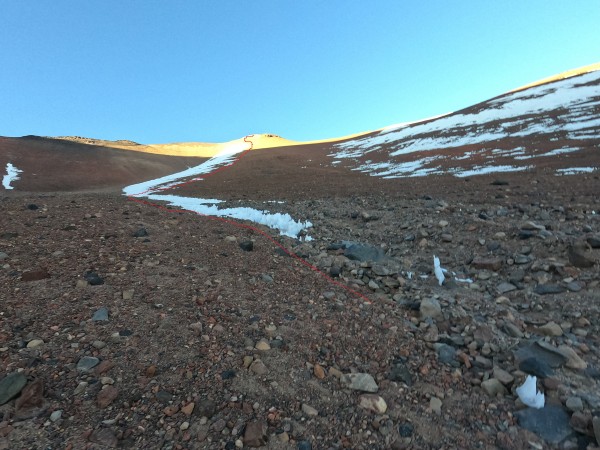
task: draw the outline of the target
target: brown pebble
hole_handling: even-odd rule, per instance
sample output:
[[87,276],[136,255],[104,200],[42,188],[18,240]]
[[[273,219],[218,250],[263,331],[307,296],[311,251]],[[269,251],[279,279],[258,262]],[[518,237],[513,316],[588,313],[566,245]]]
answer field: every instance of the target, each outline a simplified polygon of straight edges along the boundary
[[166,416],[172,416],[178,412],[179,410],[180,409],[176,406],[175,405],[171,406],[165,407],[163,411]]
[[190,416],[192,414],[195,407],[195,403],[193,402],[191,402],[185,406],[181,408],[181,410],[186,416]]
[[318,364],[315,364],[313,370],[313,372],[316,378],[320,379],[324,379],[326,375],[324,368]]
[[146,371],[146,375],[149,377],[154,377],[155,374],[157,369],[155,365],[150,365],[152,366],[147,367]]
[[101,390],[98,394],[96,399],[98,407],[102,409],[106,408],[109,405],[117,398],[119,393],[118,389],[111,385],[107,385],[107,387]]

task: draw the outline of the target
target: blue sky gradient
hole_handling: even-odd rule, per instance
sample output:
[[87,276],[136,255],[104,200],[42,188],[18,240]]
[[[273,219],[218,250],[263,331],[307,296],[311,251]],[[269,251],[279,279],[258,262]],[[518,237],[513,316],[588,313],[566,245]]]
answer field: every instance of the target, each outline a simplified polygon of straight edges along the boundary
[[145,144],[188,141],[223,142],[252,133],[274,133],[290,139],[307,140],[340,136],[457,110],[544,77],[600,61],[600,1],[518,0],[491,2],[477,0],[449,1],[259,0],[180,0],[173,2],[150,0],[41,0],[35,1],[5,0],[0,5],[0,135],[75,135],[105,139],[131,139]]

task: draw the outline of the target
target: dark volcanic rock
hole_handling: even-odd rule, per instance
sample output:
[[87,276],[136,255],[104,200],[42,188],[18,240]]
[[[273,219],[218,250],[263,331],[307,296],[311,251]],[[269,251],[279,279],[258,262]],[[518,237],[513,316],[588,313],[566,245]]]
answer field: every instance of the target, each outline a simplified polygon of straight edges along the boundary
[[43,269],[39,269],[39,270],[28,271],[23,273],[21,277],[21,280],[25,282],[36,281],[42,280],[45,279],[50,278],[50,275],[47,270]]
[[148,236],[148,232],[146,228],[144,227],[142,227],[133,233],[133,237],[137,237],[137,238],[141,237],[145,237]]
[[351,243],[346,249],[344,255],[351,260],[379,262],[385,259],[385,254],[382,249],[367,244]]
[[562,286],[558,285],[550,284],[540,284],[535,287],[534,292],[539,295],[554,294],[562,293],[566,291],[566,288]]
[[554,373],[551,367],[545,362],[534,357],[530,357],[525,359],[519,363],[519,369],[524,372],[528,374],[536,376],[540,378],[544,378],[551,377]]
[[10,373],[0,381],[0,406],[6,403],[21,392],[21,391],[25,386],[27,382],[27,378],[21,373]]
[[514,413],[520,426],[535,433],[548,442],[552,444],[556,444],[561,442],[574,432],[569,424],[569,415],[562,407],[555,405],[547,405],[542,409],[528,408]]
[[253,241],[250,240],[246,240],[239,243],[240,248],[245,251],[251,251],[254,249],[254,245]]
[[84,279],[91,285],[100,285],[104,284],[104,279],[94,272],[88,272],[84,275]]

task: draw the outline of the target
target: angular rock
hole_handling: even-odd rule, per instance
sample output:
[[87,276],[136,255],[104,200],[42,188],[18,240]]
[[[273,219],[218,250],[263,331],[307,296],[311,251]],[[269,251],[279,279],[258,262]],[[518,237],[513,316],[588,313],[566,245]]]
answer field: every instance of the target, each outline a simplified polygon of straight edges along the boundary
[[76,367],[78,371],[83,372],[88,372],[95,367],[100,363],[100,361],[97,357],[83,356],[78,362]]
[[594,257],[588,250],[588,246],[586,242],[577,242],[567,248],[567,254],[569,261],[573,266],[581,268],[586,268],[593,267],[595,263]]
[[536,376],[540,378],[544,378],[551,377],[554,373],[551,367],[545,362],[534,357],[530,357],[523,360],[519,363],[519,369],[524,372],[528,374]]
[[384,251],[380,248],[365,244],[355,243],[350,243],[346,248],[344,254],[348,259],[364,262],[369,261],[376,262],[380,262],[385,259],[385,255]]
[[554,322],[550,322],[536,329],[541,334],[545,336],[551,336],[556,337],[561,336],[563,335],[563,331],[561,327],[557,324]]
[[311,406],[307,404],[302,404],[301,408],[304,414],[309,417],[315,417],[319,414],[317,410]]
[[101,321],[108,321],[109,319],[109,312],[108,308],[104,307],[101,307],[94,313],[92,317],[92,321],[96,322]]
[[21,281],[26,282],[37,281],[45,279],[50,278],[50,275],[47,270],[43,269],[39,269],[39,270],[28,271],[23,273],[21,276]]
[[574,412],[583,410],[584,407],[582,399],[579,397],[571,396],[566,399],[565,404],[566,408],[571,411]]
[[520,348],[514,352],[515,357],[518,361],[522,361],[527,358],[534,357],[550,366],[550,367],[555,368],[563,366],[566,362],[567,358],[563,355],[554,347],[541,341],[531,344]]
[[97,273],[93,272],[89,271],[91,272],[86,272],[86,273],[83,278],[91,285],[93,286],[100,285],[104,284],[104,279],[97,274]]
[[145,237],[149,235],[148,231],[147,230],[145,227],[141,227],[132,234],[132,236],[137,238],[141,237]]
[[489,395],[493,397],[497,396],[498,394],[505,395],[508,393],[505,387],[499,380],[494,378],[490,378],[490,379],[483,381],[481,384],[482,389]]
[[244,444],[249,447],[260,447],[266,445],[267,441],[267,434],[268,426],[264,421],[256,420],[247,423],[245,429],[243,440]]
[[560,345],[556,350],[567,359],[566,366],[572,369],[581,370],[585,370],[587,367],[587,363],[570,347],[566,345]]
[[539,295],[555,294],[562,293],[566,291],[566,288],[562,286],[553,284],[539,284],[534,288],[534,292]]
[[494,378],[498,380],[504,385],[510,385],[512,384],[514,380],[514,376],[513,376],[508,372],[504,370],[499,367],[495,366],[493,369],[493,374]]
[[596,249],[600,248],[600,234],[595,234],[597,235],[589,236],[586,241],[589,244],[591,248]]
[[0,405],[5,404],[20,393],[27,383],[27,378],[22,373],[14,372],[16,373],[11,373],[4,377],[0,382]]
[[102,428],[97,430],[96,430],[90,435],[89,440],[92,443],[100,445],[106,448],[118,448],[118,440],[116,436],[112,430],[108,428]]
[[499,257],[488,257],[476,256],[471,263],[471,266],[476,269],[483,270],[497,271],[501,269],[503,263],[503,259]]
[[392,367],[388,375],[388,379],[392,381],[405,383],[408,386],[412,386],[413,381],[412,376],[409,369],[404,364],[400,363],[395,363]]
[[99,408],[103,409],[110,405],[114,400],[118,397],[119,393],[118,389],[113,386],[108,385],[101,390],[98,394],[96,398],[97,404]]
[[369,411],[373,412],[377,414],[384,414],[387,410],[387,404],[384,399],[380,396],[373,394],[364,394],[359,397],[359,406]]
[[431,318],[435,320],[443,320],[443,316],[441,306],[438,300],[431,298],[425,299],[421,301],[419,309],[421,318],[423,319],[427,318]]
[[503,294],[516,290],[517,288],[514,284],[507,282],[500,282],[502,283],[498,284],[496,288],[499,294]]
[[254,242],[250,240],[245,240],[239,243],[240,248],[244,251],[253,251],[254,247]]
[[568,437],[573,431],[569,423],[570,420],[569,415],[562,407],[555,405],[547,405],[542,409],[530,408],[524,409],[514,413],[520,426],[536,434],[551,444],[558,444]]
[[342,376],[341,381],[347,387],[351,389],[365,392],[369,392],[373,393],[377,392],[379,388],[373,377],[367,373],[350,373]]

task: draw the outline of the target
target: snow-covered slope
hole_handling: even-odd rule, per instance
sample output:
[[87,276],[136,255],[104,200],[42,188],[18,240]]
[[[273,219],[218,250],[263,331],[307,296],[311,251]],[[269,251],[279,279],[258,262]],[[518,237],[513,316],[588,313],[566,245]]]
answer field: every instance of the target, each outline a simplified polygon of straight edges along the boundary
[[[521,171],[543,166],[551,159],[558,175],[570,173],[569,169],[587,171],[599,167],[600,133],[600,70],[506,94],[466,109],[429,120],[386,128],[377,133],[337,144],[330,156],[334,158],[333,163],[385,178],[411,177],[439,173],[451,173],[461,177],[491,172]],[[581,158],[583,150],[589,156],[590,165],[581,167]],[[569,166],[569,159],[575,157],[580,167]]]

